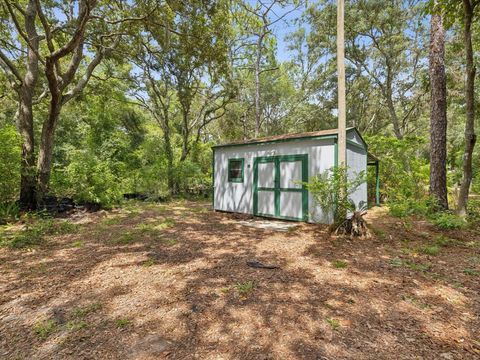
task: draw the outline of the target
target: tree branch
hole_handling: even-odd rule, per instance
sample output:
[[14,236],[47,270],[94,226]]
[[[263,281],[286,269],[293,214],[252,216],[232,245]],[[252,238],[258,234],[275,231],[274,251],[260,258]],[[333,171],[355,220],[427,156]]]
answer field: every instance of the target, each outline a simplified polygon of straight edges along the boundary
[[17,68],[15,66],[5,54],[3,53],[1,49],[0,50],[0,58],[5,65],[10,71],[20,82],[21,84],[23,81],[23,79]]

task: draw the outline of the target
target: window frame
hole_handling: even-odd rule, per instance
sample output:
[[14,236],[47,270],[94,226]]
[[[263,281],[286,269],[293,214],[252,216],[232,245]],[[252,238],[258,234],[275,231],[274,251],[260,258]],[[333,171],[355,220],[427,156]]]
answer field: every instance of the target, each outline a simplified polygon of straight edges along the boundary
[[[237,183],[243,183],[244,181],[244,158],[229,158],[228,161],[228,182]],[[234,161],[241,161],[241,175],[242,176],[233,178],[230,173],[231,168],[233,160]]]

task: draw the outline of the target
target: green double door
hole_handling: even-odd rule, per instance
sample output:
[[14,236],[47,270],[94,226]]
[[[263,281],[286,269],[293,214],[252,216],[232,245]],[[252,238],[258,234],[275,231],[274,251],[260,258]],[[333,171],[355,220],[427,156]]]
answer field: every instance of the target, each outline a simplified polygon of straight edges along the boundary
[[255,157],[254,162],[253,199],[253,215],[300,221],[308,221],[308,192],[302,182],[308,182],[308,154],[302,154],[300,155],[289,155],[262,157]]

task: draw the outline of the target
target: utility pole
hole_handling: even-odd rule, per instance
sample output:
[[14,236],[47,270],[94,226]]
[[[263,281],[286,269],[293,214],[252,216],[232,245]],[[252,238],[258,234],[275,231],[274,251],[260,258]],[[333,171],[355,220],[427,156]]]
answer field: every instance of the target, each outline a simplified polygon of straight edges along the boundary
[[346,166],[346,98],[345,67],[344,38],[344,0],[337,0],[337,71],[338,93],[338,161],[338,166]]

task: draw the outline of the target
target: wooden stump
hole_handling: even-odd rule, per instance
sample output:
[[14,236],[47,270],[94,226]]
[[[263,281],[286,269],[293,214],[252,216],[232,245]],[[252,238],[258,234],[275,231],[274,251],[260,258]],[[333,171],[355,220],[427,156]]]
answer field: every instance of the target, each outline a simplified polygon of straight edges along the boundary
[[362,218],[365,212],[355,211],[352,216],[352,217],[346,220],[336,229],[335,233],[338,234],[347,235],[351,237],[370,238],[370,233],[366,221]]

